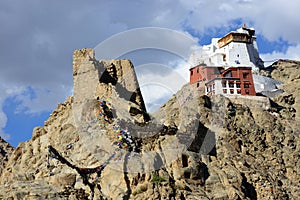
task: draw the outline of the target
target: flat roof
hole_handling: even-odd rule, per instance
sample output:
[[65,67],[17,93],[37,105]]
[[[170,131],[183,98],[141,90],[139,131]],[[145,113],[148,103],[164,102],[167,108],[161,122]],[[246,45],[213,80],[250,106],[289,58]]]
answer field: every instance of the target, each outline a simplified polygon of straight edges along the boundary
[[203,64],[199,64],[199,65],[194,66],[189,69],[189,70],[193,69],[197,67],[210,68],[224,68],[224,66],[208,66],[205,64],[201,65]]
[[240,78],[226,77],[217,77],[215,78],[210,80],[205,83],[205,85],[210,83],[216,80],[240,80]]
[[231,70],[234,69],[245,69],[252,70],[252,68],[248,66],[240,66],[236,67],[229,67],[225,69],[223,73],[227,73],[226,72]]
[[232,32],[230,32],[223,37],[218,40],[218,42],[223,39],[229,36],[230,35],[244,35],[249,36],[249,34],[248,33],[244,33],[231,31]]
[[201,64],[194,66],[189,69],[189,70],[193,69],[197,67],[210,68],[224,68],[225,72],[226,71],[230,69],[235,69],[239,68],[246,69],[252,69],[252,67],[248,66],[230,66],[232,67],[224,66],[208,66],[205,64]]

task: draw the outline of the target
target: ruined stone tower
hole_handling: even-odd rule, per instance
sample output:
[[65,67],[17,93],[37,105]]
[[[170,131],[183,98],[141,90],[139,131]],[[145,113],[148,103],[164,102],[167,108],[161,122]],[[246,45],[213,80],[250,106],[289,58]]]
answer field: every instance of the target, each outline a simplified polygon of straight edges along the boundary
[[73,55],[73,66],[74,88],[74,109],[79,115],[75,114],[75,118],[81,116],[82,106],[87,102],[98,98],[110,101],[114,99],[115,104],[125,108],[126,106],[131,116],[136,116],[136,120],[143,123],[145,120],[143,115],[146,111],[145,105],[142,96],[132,63],[128,60],[95,60],[94,50],[85,48],[81,50],[76,50]]

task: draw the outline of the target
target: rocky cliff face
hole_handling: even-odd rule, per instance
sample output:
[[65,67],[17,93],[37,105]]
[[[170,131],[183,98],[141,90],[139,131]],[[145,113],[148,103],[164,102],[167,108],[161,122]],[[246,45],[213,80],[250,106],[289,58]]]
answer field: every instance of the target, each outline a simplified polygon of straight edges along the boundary
[[5,169],[6,164],[8,161],[8,160],[14,149],[12,146],[3,139],[0,136],[0,176],[4,167]]
[[[35,128],[31,140],[20,144],[12,154],[0,178],[0,199],[86,199],[90,198],[99,199],[296,199],[300,196],[299,184],[300,176],[298,167],[300,151],[299,128],[299,63],[292,61],[279,61],[262,73],[284,82],[283,88],[285,92],[271,100],[270,107],[262,106],[261,102],[245,98],[237,102],[222,96],[206,97],[187,84],[151,117],[145,112],[145,108],[132,65],[128,60],[115,61],[95,60],[93,51],[89,49],[76,50],[73,57],[74,95],[58,106],[43,126]],[[49,150],[49,145],[58,151],[59,156]]]

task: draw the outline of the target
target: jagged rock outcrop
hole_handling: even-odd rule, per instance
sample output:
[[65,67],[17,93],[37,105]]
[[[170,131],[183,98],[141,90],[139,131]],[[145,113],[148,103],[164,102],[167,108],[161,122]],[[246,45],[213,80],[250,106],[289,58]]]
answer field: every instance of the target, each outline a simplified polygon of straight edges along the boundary
[[15,148],[10,145],[10,144],[0,137],[0,176],[4,167],[5,169],[6,164],[8,161],[14,149]]
[[[266,74],[273,78],[282,82],[284,82],[284,84],[281,89],[285,92],[284,93],[279,95],[274,98],[274,101],[285,108],[281,111],[281,115],[285,115],[284,113],[285,111],[287,115],[291,114],[293,116],[287,116],[287,118],[292,117],[292,119],[295,118],[298,122],[300,119],[300,87],[299,89],[300,81],[300,76],[299,72],[300,68],[300,61],[286,60],[282,60],[280,59],[272,65],[265,70],[264,71]],[[290,112],[286,112],[287,110],[292,111]]]
[[[237,101],[221,96],[207,97],[187,84],[150,118],[146,112],[132,64],[128,60],[116,61],[95,60],[93,50],[89,49],[76,50],[73,57],[74,97],[70,97],[63,103],[58,105],[44,125],[34,129],[32,139],[19,145],[13,153],[0,177],[0,199],[87,199],[92,196],[96,199],[296,199],[300,196],[299,183],[299,157],[300,153],[299,126],[299,71],[298,62],[282,61],[275,63],[267,73],[272,77],[284,83],[282,88],[285,92],[271,99],[271,106],[265,106],[260,101],[256,104],[255,100],[244,98]],[[130,134],[136,151],[128,145],[118,150],[117,144],[120,139],[120,128]],[[65,161],[59,161],[47,151],[49,145],[54,148],[69,162],[68,167]],[[107,108],[98,105],[106,100]],[[97,173],[81,174],[95,169]],[[293,68],[293,75],[289,74]],[[282,78],[282,74],[289,75]]]

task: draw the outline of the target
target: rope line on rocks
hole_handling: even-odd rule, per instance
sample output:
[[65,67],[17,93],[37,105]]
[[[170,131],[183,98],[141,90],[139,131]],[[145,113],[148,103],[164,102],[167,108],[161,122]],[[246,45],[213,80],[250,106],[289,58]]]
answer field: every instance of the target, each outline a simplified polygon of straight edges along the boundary
[[[76,166],[71,163],[58,152],[55,148],[50,145],[48,146],[49,158],[54,158],[58,160],[63,164],[65,164],[71,168],[76,170],[79,174],[85,174],[98,173],[102,171],[107,165],[110,161],[111,160],[115,157],[116,153],[116,150],[105,162],[98,166],[93,168],[81,168]],[[50,165],[49,160],[48,158],[48,166]]]
[[94,195],[94,192],[95,184],[88,181],[88,174],[95,173],[97,173],[97,177],[99,177],[100,176],[102,171],[107,165],[111,159],[115,156],[115,152],[102,164],[96,167],[92,168],[80,168],[71,163],[58,152],[55,148],[50,145],[48,147],[48,154],[49,152],[48,159],[48,166],[50,167],[49,161],[49,157],[54,158],[58,160],[63,164],[65,164],[71,168],[76,170],[81,177],[82,177],[84,186],[85,185],[88,185],[91,191],[91,198],[89,199],[93,199]]

